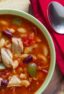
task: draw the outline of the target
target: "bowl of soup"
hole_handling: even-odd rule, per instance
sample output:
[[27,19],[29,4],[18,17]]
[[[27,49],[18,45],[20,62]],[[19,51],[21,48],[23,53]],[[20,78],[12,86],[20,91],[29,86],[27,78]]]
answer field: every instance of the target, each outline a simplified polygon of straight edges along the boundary
[[54,71],[55,65],[55,50],[53,42],[51,37],[44,25],[40,23],[37,19],[30,15],[22,11],[14,10],[6,10],[2,9],[4,10],[0,10],[0,94],[34,94],[43,94],[41,93],[45,90],[49,83],[52,77]]

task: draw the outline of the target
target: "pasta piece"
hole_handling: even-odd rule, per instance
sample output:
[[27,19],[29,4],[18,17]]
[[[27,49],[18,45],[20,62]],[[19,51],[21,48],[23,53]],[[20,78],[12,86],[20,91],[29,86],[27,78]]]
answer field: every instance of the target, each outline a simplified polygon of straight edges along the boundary
[[35,61],[37,59],[36,55],[32,54],[31,55]]
[[30,84],[31,83],[27,80],[22,80],[21,82],[21,86],[23,86],[28,87]]
[[8,22],[4,20],[2,20],[1,19],[0,24],[4,25],[8,25]]
[[15,60],[12,65],[14,70],[16,68],[17,68],[19,64],[20,63],[16,60]]
[[48,49],[46,45],[43,45],[42,49],[43,47],[43,53],[46,57],[48,54]]
[[38,54],[38,58],[42,59],[44,62],[47,62],[47,58],[43,55],[42,54]]
[[29,54],[22,54],[20,57],[23,59],[27,57],[28,57]]
[[21,33],[26,33],[26,29],[25,29],[21,27],[22,28],[18,28],[17,31]]
[[27,79],[26,74],[21,73],[20,76],[21,79],[26,79],[26,77]]
[[0,48],[2,48],[5,44],[5,39],[3,38],[1,38],[0,43]]

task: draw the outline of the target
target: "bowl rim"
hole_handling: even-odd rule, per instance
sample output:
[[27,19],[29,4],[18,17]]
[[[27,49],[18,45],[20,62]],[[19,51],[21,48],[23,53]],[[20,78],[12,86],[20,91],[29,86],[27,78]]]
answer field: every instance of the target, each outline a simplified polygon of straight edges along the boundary
[[34,24],[41,30],[45,37],[47,41],[50,48],[50,52],[51,56],[50,66],[48,74],[44,82],[41,86],[35,93],[36,94],[42,94],[43,92],[46,88],[51,80],[52,76],[54,72],[55,66],[56,57],[54,44],[52,39],[51,36],[46,28],[41,22],[31,15],[23,11],[22,11],[15,9],[0,9],[0,15],[3,14],[7,14],[16,15],[24,18],[28,20]]

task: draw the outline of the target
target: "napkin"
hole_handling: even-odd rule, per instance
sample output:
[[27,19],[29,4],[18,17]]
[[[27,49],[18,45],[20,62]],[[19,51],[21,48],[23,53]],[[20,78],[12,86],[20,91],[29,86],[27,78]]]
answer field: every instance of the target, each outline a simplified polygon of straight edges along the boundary
[[22,10],[26,12],[28,12],[29,8],[30,2],[29,0],[0,0],[0,9],[13,9]]
[[[64,35],[57,34],[52,28],[49,23],[47,15],[47,11],[48,5],[51,1],[54,1],[52,0],[30,0],[31,2],[32,7],[33,11],[35,17],[39,20],[46,26],[49,31],[49,32],[51,35],[54,42],[55,47],[56,51],[56,61],[59,68],[63,75],[64,75]],[[55,1],[59,2],[60,4],[64,5],[64,0],[54,0]]]

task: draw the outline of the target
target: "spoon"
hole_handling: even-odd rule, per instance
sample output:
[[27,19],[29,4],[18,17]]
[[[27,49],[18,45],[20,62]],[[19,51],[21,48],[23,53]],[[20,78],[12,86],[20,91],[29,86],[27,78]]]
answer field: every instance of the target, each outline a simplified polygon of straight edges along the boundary
[[64,34],[64,8],[60,3],[56,2],[54,2],[54,1],[50,3],[48,7],[48,18],[51,26],[54,30],[55,32],[60,34]]

